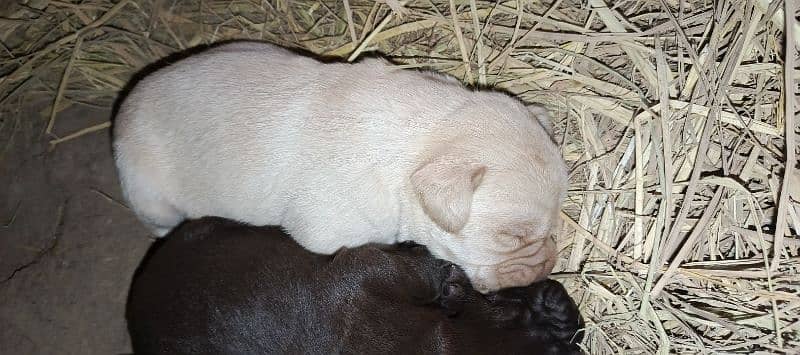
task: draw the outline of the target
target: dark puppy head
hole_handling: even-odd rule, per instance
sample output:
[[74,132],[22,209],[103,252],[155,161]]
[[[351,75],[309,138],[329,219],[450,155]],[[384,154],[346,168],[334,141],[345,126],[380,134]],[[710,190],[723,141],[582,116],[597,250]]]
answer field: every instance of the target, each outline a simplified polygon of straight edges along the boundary
[[134,350],[139,354],[175,354],[198,353],[230,354],[261,353],[569,353],[578,351],[572,339],[580,325],[580,317],[574,303],[560,284],[554,281],[543,281],[527,287],[503,290],[485,296],[475,291],[461,268],[432,257],[424,247],[416,245],[366,246],[343,250],[333,256],[317,255],[305,250],[277,228],[256,228],[217,218],[205,218],[183,224],[151,251],[134,278],[129,297],[127,317]]
[[510,323],[511,327],[526,329],[530,332],[535,332],[537,337],[544,343],[548,345],[549,353],[580,353],[579,348],[574,344],[581,340],[583,334],[578,332],[583,326],[583,321],[576,305],[564,287],[559,282],[552,280],[544,280],[525,287],[505,289],[486,296],[492,306],[492,314],[498,323],[505,321]]
[[[553,280],[543,280],[525,287],[509,288],[487,294],[481,294],[473,289],[465,274],[456,265],[451,265],[442,285],[438,303],[443,313],[448,315],[452,325],[467,332],[458,339],[463,343],[459,348],[467,352],[481,353],[488,351],[503,349],[503,353],[528,353],[532,352],[544,354],[581,354],[578,344],[582,338],[583,321],[577,306],[561,283]],[[490,340],[503,340],[507,342],[498,345]],[[470,335],[470,332],[479,332],[481,335]],[[477,342],[469,341],[478,338]]]

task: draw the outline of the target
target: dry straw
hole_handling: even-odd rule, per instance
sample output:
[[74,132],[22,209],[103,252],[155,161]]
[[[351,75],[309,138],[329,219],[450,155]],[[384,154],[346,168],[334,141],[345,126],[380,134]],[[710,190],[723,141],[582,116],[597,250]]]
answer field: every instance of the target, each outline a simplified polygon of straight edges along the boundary
[[571,188],[566,198],[558,279],[565,283],[579,302],[587,321],[583,346],[591,353],[797,353],[800,348],[800,238],[800,178],[797,171],[797,44],[800,40],[796,1],[764,0],[644,0],[632,1],[580,0],[524,1],[430,0],[371,2],[364,1],[212,0],[23,0],[0,11],[0,146],[4,156],[22,119],[14,112],[41,97],[52,103],[42,111],[43,136],[54,145],[108,128],[108,123],[92,124],[76,132],[62,132],[58,120],[60,110],[77,103],[108,107],[134,70],[179,49],[231,38],[261,39],[352,60],[379,51],[410,67],[426,68],[451,74],[472,85],[500,88],[530,103],[542,103],[554,111],[559,143],[571,169]]

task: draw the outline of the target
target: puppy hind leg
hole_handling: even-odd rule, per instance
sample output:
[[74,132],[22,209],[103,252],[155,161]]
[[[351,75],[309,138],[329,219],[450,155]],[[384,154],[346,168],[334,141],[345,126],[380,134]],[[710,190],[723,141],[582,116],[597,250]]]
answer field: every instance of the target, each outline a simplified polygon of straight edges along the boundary
[[170,232],[172,228],[170,227],[166,227],[154,225],[148,225],[147,227],[153,235],[160,238],[165,236]]
[[142,141],[142,137],[136,138],[134,133],[134,137],[120,138],[114,145],[114,153],[121,187],[125,198],[131,209],[142,223],[147,227],[152,234],[158,237],[163,237],[186,217],[165,196],[164,192],[168,187],[169,179],[164,172],[164,166],[170,166],[168,162],[159,159],[158,155],[153,153],[148,147],[156,146],[155,142],[149,141]]
[[461,268],[454,264],[443,265],[439,271],[441,276],[441,280],[437,302],[439,306],[447,316],[453,316],[463,311],[465,302],[467,302],[466,297],[472,290],[469,279]]
[[151,233],[157,237],[163,237],[168,234],[171,230],[185,219],[185,216],[170,204],[164,201],[160,198],[146,198],[131,202],[138,217],[144,223]]
[[170,231],[184,220],[184,216],[178,212],[178,210],[167,204],[162,204],[159,208],[156,214],[151,216],[148,220],[147,224],[151,232],[158,237],[165,237]]

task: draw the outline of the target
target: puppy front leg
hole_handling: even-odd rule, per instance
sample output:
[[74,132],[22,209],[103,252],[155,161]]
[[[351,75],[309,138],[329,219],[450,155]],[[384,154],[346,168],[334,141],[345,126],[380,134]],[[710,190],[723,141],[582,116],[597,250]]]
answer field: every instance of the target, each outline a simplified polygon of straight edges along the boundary
[[424,246],[411,243],[402,243],[396,249],[387,251],[402,260],[402,264],[397,265],[393,282],[397,285],[408,285],[407,292],[412,292],[411,297],[419,304],[426,304],[433,305],[442,309],[446,315],[453,316],[461,312],[468,296],[472,291],[472,286],[465,272],[455,264],[433,257]]
[[439,293],[437,299],[437,303],[448,316],[454,316],[463,311],[464,305],[467,301],[466,298],[471,290],[471,283],[463,270],[454,264],[450,264],[441,268],[441,275],[442,281],[440,282]]

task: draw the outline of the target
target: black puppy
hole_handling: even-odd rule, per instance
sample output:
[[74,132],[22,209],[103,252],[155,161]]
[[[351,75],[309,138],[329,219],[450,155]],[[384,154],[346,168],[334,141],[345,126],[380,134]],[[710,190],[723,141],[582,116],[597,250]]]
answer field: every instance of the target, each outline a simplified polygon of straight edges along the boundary
[[472,289],[464,273],[454,265],[432,257],[424,247],[415,245],[367,246],[343,250],[332,256],[309,253],[277,228],[248,226],[218,218],[204,218],[184,223],[151,250],[135,276],[128,299],[127,316],[133,346],[136,354],[202,354],[329,353],[377,354],[396,353],[557,354],[581,353],[572,341],[581,323],[577,308],[560,283],[548,280],[523,288],[506,289],[485,296]]

